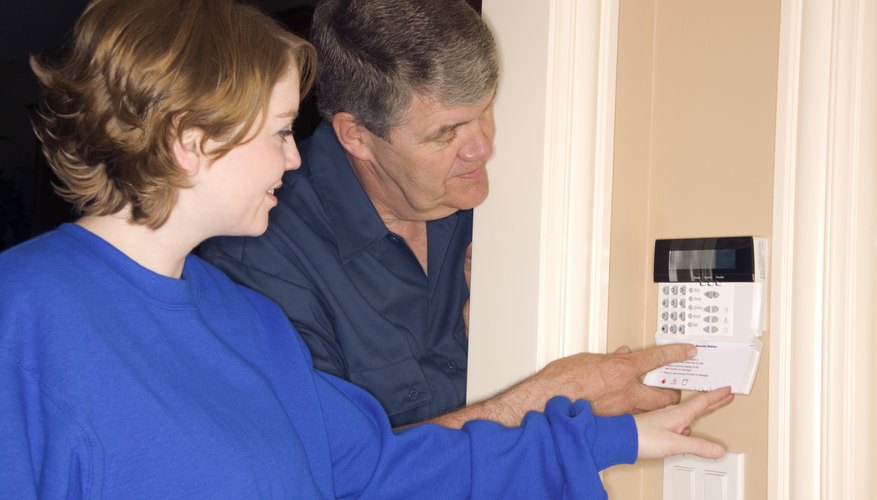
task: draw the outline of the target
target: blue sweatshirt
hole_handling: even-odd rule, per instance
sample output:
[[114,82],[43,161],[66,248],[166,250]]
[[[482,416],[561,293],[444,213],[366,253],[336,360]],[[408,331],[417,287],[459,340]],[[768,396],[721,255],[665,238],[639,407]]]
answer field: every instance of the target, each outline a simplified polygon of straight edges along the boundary
[[606,467],[636,460],[637,436],[633,417],[595,418],[587,403],[554,398],[543,413],[530,413],[520,428],[509,429],[489,422],[471,422],[461,432],[425,424],[394,434],[381,406],[368,393],[342,380],[313,369],[309,354],[282,311],[268,299],[229,280],[225,275],[193,255],[187,258],[182,279],[170,279],[143,268],[106,242],[79,226],[69,224],[0,254],[0,498],[475,498],[606,498],[597,472]]

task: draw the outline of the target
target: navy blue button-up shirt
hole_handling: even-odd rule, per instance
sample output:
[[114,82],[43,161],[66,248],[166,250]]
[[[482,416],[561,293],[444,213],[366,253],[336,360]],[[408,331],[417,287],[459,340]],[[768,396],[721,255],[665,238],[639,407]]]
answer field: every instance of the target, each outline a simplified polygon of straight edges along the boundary
[[302,167],[286,174],[283,180],[284,187],[276,193],[280,203],[272,210],[267,233],[257,238],[216,238],[203,244],[199,253],[239,282],[261,292],[279,303],[309,346],[316,368],[346,379],[368,390],[381,402],[394,425],[402,425],[442,414],[465,404],[467,344],[461,309],[469,295],[463,272],[465,250],[471,240],[472,212],[464,211],[427,223],[428,251],[427,275],[403,239],[386,228],[356,177],[331,127],[324,123],[301,145]]

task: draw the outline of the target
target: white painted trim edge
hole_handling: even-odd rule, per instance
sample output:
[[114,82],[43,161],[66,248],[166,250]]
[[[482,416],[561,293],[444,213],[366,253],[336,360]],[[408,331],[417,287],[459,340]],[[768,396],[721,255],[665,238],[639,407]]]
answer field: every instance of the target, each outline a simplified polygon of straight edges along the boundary
[[575,238],[576,232],[570,233],[570,221],[571,161],[573,80],[575,23],[574,18],[575,5],[565,2],[551,1],[549,5],[548,50],[544,140],[544,158],[540,245],[537,348],[536,357],[538,368],[563,355],[564,334],[567,315],[575,311],[566,311],[564,298],[570,293],[568,277],[568,255],[571,238]]
[[801,0],[783,0],[781,11],[776,127],[773,226],[772,232],[770,342],[768,453],[768,498],[783,500],[789,498],[789,461],[790,439],[791,375],[792,284],[792,270],[794,259],[795,172],[797,125],[797,108],[800,72]]
[[608,326],[611,216],[615,135],[616,79],[619,14],[618,0],[604,1],[601,11],[600,46],[598,68],[595,164],[594,175],[594,194],[593,229],[591,235],[590,323],[587,350],[591,352],[605,352],[607,348]]
[[859,184],[873,175],[873,159],[863,153],[861,104],[874,99],[875,89],[862,86],[865,57],[873,57],[864,46],[866,33],[877,28],[873,14],[864,22],[867,0],[784,0],[782,4],[778,91],[774,207],[770,393],[768,498],[782,500],[830,499],[856,500],[870,497],[873,453],[868,438],[871,422],[867,417],[872,404],[870,358],[858,351],[870,342],[868,303],[872,292],[861,283],[870,278],[872,251],[862,237],[873,238],[870,208],[875,189]]
[[551,360],[605,341],[605,328],[589,326],[607,322],[608,266],[597,264],[608,259],[613,141],[615,66],[618,0],[553,0],[536,4],[522,0],[484,0],[482,11],[496,35],[504,67],[495,112],[497,123],[496,157],[491,162],[491,197],[475,211],[469,353],[468,401],[474,401],[489,396],[532,373]]
[[604,352],[606,346],[608,307],[608,269],[614,129],[614,106],[618,18],[618,0],[587,1],[555,0],[550,5],[548,84],[546,97],[545,166],[544,174],[540,270],[538,364],[542,366],[559,357],[583,351]]

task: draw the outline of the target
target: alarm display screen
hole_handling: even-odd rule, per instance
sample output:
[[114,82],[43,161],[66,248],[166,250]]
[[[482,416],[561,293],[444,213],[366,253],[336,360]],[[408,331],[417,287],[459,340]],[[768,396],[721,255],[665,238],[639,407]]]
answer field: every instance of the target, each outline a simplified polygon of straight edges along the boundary
[[703,249],[699,250],[669,250],[669,270],[673,271],[680,270],[731,270],[735,269],[736,263],[736,251],[733,249]]
[[655,240],[654,269],[654,280],[659,283],[674,282],[753,282],[756,278],[764,280],[764,267],[762,259],[756,269],[756,239],[758,240],[759,258],[764,259],[766,244],[763,239],[749,236],[737,237],[666,239]]

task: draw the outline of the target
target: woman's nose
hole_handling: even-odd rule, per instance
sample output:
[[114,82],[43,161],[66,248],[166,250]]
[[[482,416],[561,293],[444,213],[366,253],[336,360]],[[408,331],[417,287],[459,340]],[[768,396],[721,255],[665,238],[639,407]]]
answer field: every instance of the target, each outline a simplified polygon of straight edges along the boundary
[[301,164],[301,157],[294,139],[290,136],[288,139],[288,145],[285,152],[285,170],[293,170],[299,168]]

